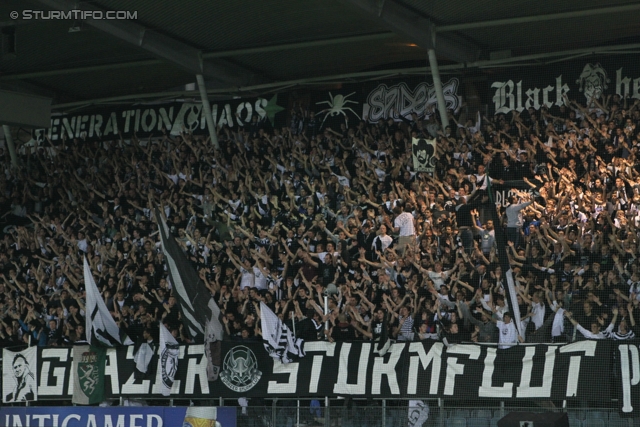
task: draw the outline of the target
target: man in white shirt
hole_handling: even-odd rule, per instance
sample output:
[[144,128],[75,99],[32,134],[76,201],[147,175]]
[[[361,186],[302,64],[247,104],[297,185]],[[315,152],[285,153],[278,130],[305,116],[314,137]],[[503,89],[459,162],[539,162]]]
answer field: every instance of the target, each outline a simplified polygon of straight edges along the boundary
[[413,208],[408,202],[407,204],[401,199],[397,199],[395,203],[393,210],[397,215],[392,225],[387,218],[387,224],[393,231],[399,235],[398,240],[397,251],[400,255],[404,255],[404,251],[407,246],[415,246],[415,234],[414,217],[409,211]]
[[502,321],[498,320],[495,317],[491,320],[496,323],[499,331],[499,349],[506,349],[510,348],[519,341],[522,341],[522,339],[518,334],[515,324],[512,320],[510,312],[504,312]]
[[533,203],[533,201],[529,201],[522,203],[516,203],[518,199],[514,196],[509,197],[509,206],[506,207],[507,225],[507,241],[513,242],[515,247],[518,248],[524,222],[522,210]]

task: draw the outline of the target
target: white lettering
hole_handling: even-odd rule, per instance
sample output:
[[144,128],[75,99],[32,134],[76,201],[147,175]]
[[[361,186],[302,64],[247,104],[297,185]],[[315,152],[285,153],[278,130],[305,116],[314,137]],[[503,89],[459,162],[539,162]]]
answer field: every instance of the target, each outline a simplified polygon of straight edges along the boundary
[[[566,397],[575,397],[577,394],[581,360],[582,356],[571,356],[570,359],[569,369],[567,375],[567,384]],[[560,347],[559,352],[562,353],[583,352],[585,356],[591,357],[595,357],[596,341],[579,341],[574,343]]]
[[407,394],[416,394],[418,377],[418,370],[420,365],[426,371],[431,364],[431,374],[429,394],[436,395],[438,392],[439,381],[441,369],[442,359],[443,344],[439,342],[433,344],[428,354],[425,351],[423,343],[416,342],[409,345],[409,353],[418,353],[418,356],[411,356],[410,361],[408,379]]
[[68,423],[73,419],[80,421],[81,419],[80,415],[75,414],[71,414],[64,418],[62,423],[61,427],[68,427]]
[[517,100],[516,110],[519,112],[522,112],[524,108],[523,109],[522,102],[522,81],[519,81],[516,86],[517,96],[516,98]]
[[[367,117],[368,121],[375,121],[386,118],[392,117],[397,120],[400,120],[400,116],[406,116],[414,112],[419,115],[425,114],[430,106],[435,106],[437,102],[434,86],[427,83],[420,83],[413,90],[408,87],[406,83],[403,82],[389,87],[382,83],[368,94],[367,100],[363,105],[363,117]],[[456,110],[459,106],[461,101],[457,94],[458,85],[459,85],[458,79],[452,78],[442,86],[446,107],[448,109]]]
[[627,77],[622,78],[622,72],[623,68],[619,68],[621,69],[616,70],[616,94],[617,94],[624,98],[629,95],[630,90],[630,86],[631,79]]
[[153,131],[156,125],[157,117],[156,113],[154,109],[147,109],[143,112],[141,120],[142,130],[146,132]]
[[520,386],[518,387],[516,396],[519,398],[524,397],[530,398],[545,397],[551,397],[551,389],[553,377],[553,371],[555,364],[555,358],[556,346],[549,346],[545,356],[545,364],[543,370],[543,379],[541,387],[531,387],[531,380],[533,369],[533,359],[536,350],[536,346],[530,346],[525,348],[525,355],[523,361],[523,367],[521,377]]
[[88,122],[89,118],[88,114],[77,118],[76,129],[75,137],[78,138],[83,131],[85,131],[86,127],[86,122]]
[[88,417],[86,427],[97,427],[96,419],[95,414],[88,414]]
[[543,105],[548,108],[550,108],[553,106],[553,102],[549,102],[549,93],[555,89],[551,86],[548,86],[542,89],[543,93]]
[[[125,415],[118,415],[116,427],[125,427]],[[113,422],[111,415],[105,415],[105,427],[114,427]]]
[[[313,358],[309,388],[309,393],[318,393],[318,388],[324,356],[320,355],[314,355]],[[307,354],[314,352],[324,352],[329,357],[334,357],[336,344],[320,341],[313,342],[306,342],[304,348]]]
[[622,413],[629,413],[633,412],[633,409],[631,395],[631,382],[630,375],[629,356],[628,352],[629,346],[625,344],[617,346],[620,353],[621,379],[623,394],[622,392],[623,398]]
[[296,393],[297,383],[297,378],[299,367],[299,363],[292,362],[287,364],[283,364],[278,360],[274,360],[273,371],[274,374],[288,374],[288,382],[282,383],[274,381],[269,381],[268,386],[268,393],[275,393],[292,394]]
[[207,360],[204,356],[204,345],[192,345],[188,347],[188,355],[199,355],[199,358],[189,358],[188,365],[188,372],[185,389],[185,394],[193,394],[196,379],[199,379],[201,394],[209,394],[209,388],[206,369],[207,365]]
[[[149,392],[150,384],[150,380],[143,380],[141,384],[136,384],[135,374],[132,372],[128,379],[122,386],[122,394],[146,394]],[[134,347],[130,345],[127,349],[126,359],[130,360],[134,360]]]
[[44,414],[36,414],[32,415],[32,421],[38,421],[38,426],[36,427],[44,427],[45,425],[45,421],[50,419],[51,417],[50,415]]
[[513,383],[506,383],[502,386],[494,387],[492,379],[494,370],[494,363],[497,353],[497,349],[489,347],[485,358],[485,367],[483,373],[483,379],[482,384],[479,390],[479,397],[490,397],[511,398],[513,394]]
[[343,343],[339,355],[339,367],[337,383],[334,386],[334,393],[338,394],[355,395],[365,394],[366,390],[366,382],[370,348],[372,344],[366,343],[362,344],[358,367],[357,384],[348,384],[348,361],[352,343]]
[[116,114],[115,112],[114,112],[110,114],[110,115],[105,126],[103,136],[108,136],[111,132],[114,136],[118,134],[118,126]]
[[528,89],[525,93],[527,96],[525,103],[525,108],[528,108],[527,109],[532,107],[536,110],[540,109],[539,97],[540,89],[536,88],[532,89]]
[[[120,387],[118,366],[117,359],[117,353],[115,348],[109,348],[106,352],[105,377],[110,377],[111,383],[112,394],[116,395],[120,394]],[[129,347],[132,348],[133,346]]]
[[147,417],[147,427],[154,427],[153,422],[155,419],[155,427],[163,427],[163,420],[159,415],[153,414],[148,414]]
[[143,427],[142,425],[138,425],[136,422],[137,420],[141,420],[144,418],[143,415],[130,414],[130,419],[129,426],[132,427]]
[[95,125],[90,130],[90,137],[92,137],[94,133],[98,136],[101,135],[101,129],[103,122],[103,118],[101,114],[96,114],[95,117]]
[[140,109],[136,109],[135,112],[134,133],[135,131],[136,133],[139,129],[140,123]]
[[513,93],[514,88],[514,84],[512,80],[505,82],[495,82],[490,86],[497,89],[493,97],[494,105],[496,114],[507,113],[515,108],[515,101]]
[[[444,395],[453,395],[455,386],[455,377],[464,374],[464,364],[457,364],[458,357],[447,357],[447,368]],[[446,349],[447,354],[455,354],[468,355],[468,358],[472,360],[477,360],[481,354],[481,350],[479,346],[471,345],[466,345],[456,344]]]
[[261,98],[256,101],[255,106],[255,110],[258,115],[259,115],[260,119],[262,119],[266,117],[266,111],[261,107],[265,107],[268,103],[267,99]]
[[43,349],[41,354],[42,366],[39,380],[38,391],[39,396],[55,395],[59,396],[63,394],[66,367],[57,367],[53,369],[53,376],[55,379],[55,384],[49,384],[49,381],[51,362],[44,360],[47,359],[57,359],[61,362],[66,362],[68,357],[69,351],[68,349]]
[[172,128],[173,117],[174,107],[170,106],[168,114],[165,108],[159,108],[160,117],[158,120],[158,131],[161,131],[163,126],[167,132],[170,132]]
[[384,357],[375,357],[373,366],[372,385],[372,394],[381,394],[382,375],[386,375],[390,390],[392,394],[396,395],[400,394],[400,391],[395,368],[399,360],[405,346],[404,342],[397,344],[393,344],[390,349],[390,355],[389,360],[386,364],[384,361]]
[[22,421],[19,415],[13,415],[13,424],[11,424],[7,423],[7,426],[19,427],[23,427]]
[[560,76],[556,78],[556,106],[560,106],[564,105],[564,98],[565,96],[570,90],[567,84],[562,84],[562,75],[560,75]]

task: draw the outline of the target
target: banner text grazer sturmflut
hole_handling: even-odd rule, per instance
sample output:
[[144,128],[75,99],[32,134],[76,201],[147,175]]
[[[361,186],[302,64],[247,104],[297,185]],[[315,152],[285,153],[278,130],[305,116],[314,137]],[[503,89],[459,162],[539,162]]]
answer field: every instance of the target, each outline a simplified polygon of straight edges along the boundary
[[[187,398],[238,397],[290,397],[351,396],[358,397],[424,399],[434,398],[457,399],[487,399],[606,400],[610,398],[611,369],[610,358],[617,344],[607,341],[582,341],[566,345],[548,345],[518,346],[505,350],[473,344],[459,344],[446,348],[441,342],[429,341],[393,344],[382,358],[375,349],[375,343],[361,342],[345,343],[305,342],[306,357],[284,365],[270,357],[261,343],[238,343],[224,341],[222,351],[221,380],[207,382],[206,361],[203,345],[180,346],[178,368],[172,393]],[[133,346],[108,349],[105,371],[105,397],[137,396],[162,397],[162,378],[137,379],[134,372]],[[69,382],[71,366],[71,348],[38,348],[39,400],[70,399],[73,393],[73,382]]]

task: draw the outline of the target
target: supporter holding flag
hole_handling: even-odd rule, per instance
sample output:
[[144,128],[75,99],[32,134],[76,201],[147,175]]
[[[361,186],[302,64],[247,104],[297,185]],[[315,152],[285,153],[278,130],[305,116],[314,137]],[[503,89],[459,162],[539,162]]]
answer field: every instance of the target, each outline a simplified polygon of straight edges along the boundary
[[86,257],[84,257],[84,276],[86,291],[86,329],[87,341],[93,345],[104,345],[110,347],[118,345],[132,345],[133,343],[120,329],[111,315],[105,304],[95,283]]
[[293,357],[304,357],[305,355],[303,348],[304,343],[302,339],[296,339],[293,333],[273,312],[264,302],[260,302],[260,314],[263,343],[265,348],[271,357],[285,364],[291,362]]

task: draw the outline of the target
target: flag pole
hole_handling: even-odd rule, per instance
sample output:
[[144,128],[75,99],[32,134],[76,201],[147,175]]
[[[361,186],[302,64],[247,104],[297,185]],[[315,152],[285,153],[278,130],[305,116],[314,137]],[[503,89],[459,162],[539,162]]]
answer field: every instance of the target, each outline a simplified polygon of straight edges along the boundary
[[[328,313],[328,297],[326,294],[324,297],[324,315],[326,316]],[[325,331],[328,331],[329,329],[329,324],[328,317],[327,320],[325,322]]]
[[295,312],[293,311],[290,312],[292,323],[293,336],[297,338],[296,334],[295,319]]

